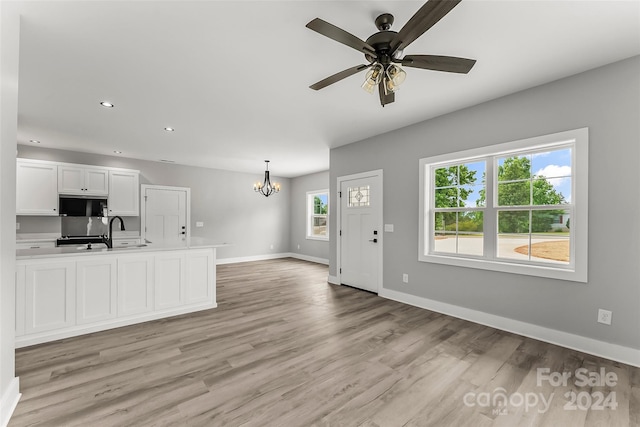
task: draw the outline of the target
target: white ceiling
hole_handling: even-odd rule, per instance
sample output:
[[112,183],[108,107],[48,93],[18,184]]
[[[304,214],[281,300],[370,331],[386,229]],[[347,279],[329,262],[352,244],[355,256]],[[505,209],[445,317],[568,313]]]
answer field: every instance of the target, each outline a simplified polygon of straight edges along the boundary
[[[373,22],[378,13],[389,12],[395,16],[394,30],[398,31],[421,5],[422,1],[231,1],[76,1],[20,2],[22,16],[20,50],[18,144],[29,144],[32,139],[41,141],[40,146],[111,155],[119,149],[122,156],[155,161],[166,158],[181,164],[250,172],[263,170],[263,159],[270,159],[274,176],[291,177],[328,169],[330,149],[616,61],[640,54],[640,1],[493,1],[463,0],[454,10],[405,50],[405,54],[434,54],[472,58],[478,61],[468,76],[407,68],[408,75],[394,103],[382,108],[376,95],[370,96],[360,88],[365,73],[358,74],[317,92],[307,86],[341,70],[364,63],[362,54],[305,28],[305,24],[318,16],[364,39],[377,31]],[[98,104],[105,99],[117,106],[109,110]],[[165,125],[177,129],[173,133],[163,131]]]

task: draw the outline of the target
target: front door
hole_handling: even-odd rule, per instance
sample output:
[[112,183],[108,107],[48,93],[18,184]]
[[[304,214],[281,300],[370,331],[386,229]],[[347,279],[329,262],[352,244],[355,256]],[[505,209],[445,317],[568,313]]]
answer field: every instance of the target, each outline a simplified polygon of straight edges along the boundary
[[370,176],[360,176],[368,174],[359,174],[357,178],[340,180],[340,228],[339,232],[340,256],[340,283],[377,293],[381,282],[382,242],[382,178],[381,171],[372,172]]
[[187,245],[187,212],[188,188],[168,187],[143,186],[144,220],[144,238],[154,244]]

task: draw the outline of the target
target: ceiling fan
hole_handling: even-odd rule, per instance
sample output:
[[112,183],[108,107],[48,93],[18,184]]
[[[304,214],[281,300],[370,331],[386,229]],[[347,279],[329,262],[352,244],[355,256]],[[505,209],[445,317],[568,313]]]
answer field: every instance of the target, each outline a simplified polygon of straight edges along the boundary
[[465,74],[469,72],[476,62],[475,60],[457,57],[430,55],[407,55],[403,57],[403,50],[452,10],[462,0],[429,0],[415,13],[399,32],[389,30],[394,20],[393,15],[386,13],[376,17],[375,24],[379,31],[364,41],[340,28],[319,18],[314,19],[308,23],[306,27],[334,40],[364,53],[368,64],[357,65],[332,75],[310,86],[311,89],[317,90],[321,89],[368,68],[363,88],[371,94],[377,85],[382,107],[395,101],[395,92],[406,77],[406,73],[398,64],[408,67]]

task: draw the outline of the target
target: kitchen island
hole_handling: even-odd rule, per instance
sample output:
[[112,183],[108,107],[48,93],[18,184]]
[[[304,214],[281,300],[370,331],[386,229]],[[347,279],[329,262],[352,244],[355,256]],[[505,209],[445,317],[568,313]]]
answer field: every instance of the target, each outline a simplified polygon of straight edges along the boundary
[[189,245],[148,243],[135,246],[86,250],[86,246],[30,249],[16,250],[16,348],[177,315],[213,308],[217,307],[215,284],[216,248],[226,245],[192,237]]

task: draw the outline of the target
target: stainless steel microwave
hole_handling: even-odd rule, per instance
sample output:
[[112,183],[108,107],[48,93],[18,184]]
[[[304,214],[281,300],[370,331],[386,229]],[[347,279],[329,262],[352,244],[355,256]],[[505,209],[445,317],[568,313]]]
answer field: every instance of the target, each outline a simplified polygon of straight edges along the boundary
[[107,197],[102,198],[93,196],[85,196],[61,195],[59,198],[59,212],[60,216],[100,217],[107,216]]

